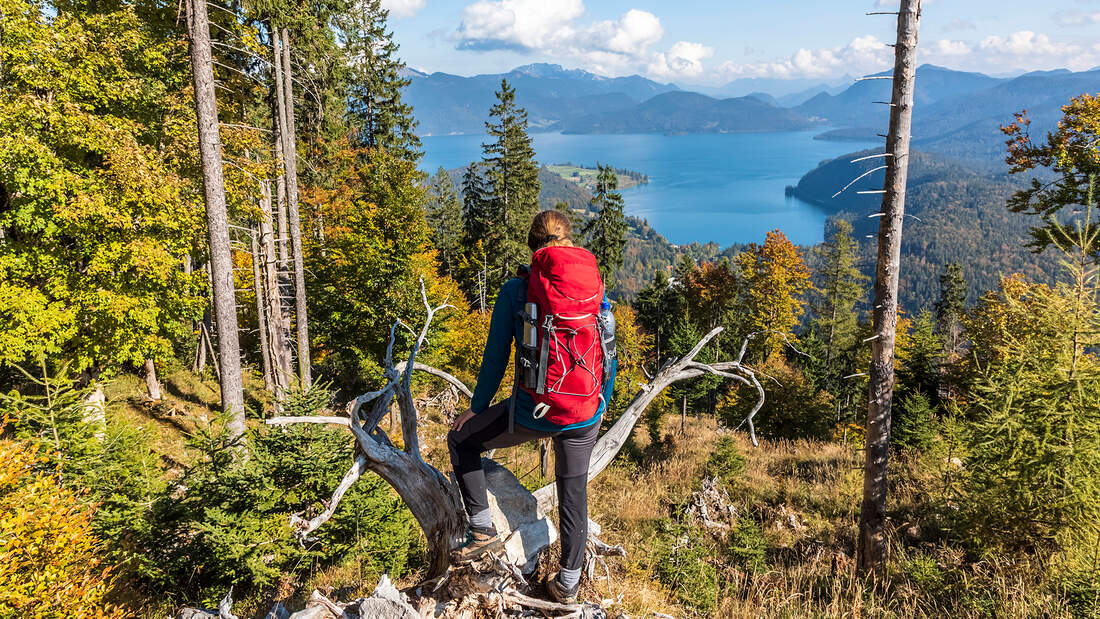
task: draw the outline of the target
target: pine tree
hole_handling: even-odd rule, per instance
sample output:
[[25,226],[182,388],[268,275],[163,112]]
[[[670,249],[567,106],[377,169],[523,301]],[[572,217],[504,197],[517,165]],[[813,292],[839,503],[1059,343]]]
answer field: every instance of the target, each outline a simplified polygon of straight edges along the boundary
[[496,141],[483,144],[483,165],[491,190],[488,200],[487,219],[494,233],[486,239],[486,250],[494,267],[488,279],[490,289],[494,290],[509,277],[518,265],[526,262],[527,253],[526,236],[530,222],[539,210],[538,196],[540,189],[537,164],[531,138],[527,133],[527,111],[516,106],[514,89],[503,79],[500,90],[496,92],[497,102],[490,110],[491,121],[486,122],[486,132]]
[[617,190],[617,177],[611,167],[597,163],[598,173],[596,191],[591,203],[596,214],[583,228],[586,245],[596,256],[605,286],[609,289],[613,287],[615,273],[623,262],[623,252],[626,242],[626,221],[623,208],[623,198]]
[[470,248],[479,241],[484,242],[491,232],[492,228],[492,214],[490,210],[490,203],[489,188],[478,163],[471,163],[464,173],[462,181],[462,210],[464,243],[465,247]]
[[859,244],[851,237],[852,227],[846,220],[840,219],[836,221],[836,232],[819,250],[824,266],[820,274],[820,285],[811,304],[813,318],[809,324],[824,344],[825,370],[830,377],[839,377],[841,369],[835,363],[843,352],[855,344],[858,315],[855,305],[863,298],[868,278],[855,267]]
[[962,319],[964,315],[967,292],[967,284],[960,263],[953,262],[946,265],[946,271],[940,278],[940,299],[935,303],[936,325],[936,332],[942,338],[943,346],[943,352],[949,363],[957,357],[961,346],[962,324]]
[[426,206],[426,217],[432,232],[433,240],[439,254],[442,273],[453,277],[457,275],[462,251],[464,230],[463,206],[453,181],[444,168],[440,167],[429,186],[429,199]]
[[659,369],[665,358],[669,356],[669,343],[674,327],[683,313],[683,298],[678,289],[673,285],[666,270],[658,270],[650,285],[640,291],[633,304],[638,322],[653,338],[654,366]]
[[405,65],[397,56],[399,46],[393,41],[392,32],[387,31],[388,10],[382,7],[381,0],[362,0],[351,5],[349,10],[336,20],[344,38],[344,46],[350,62],[350,76],[347,100],[349,120],[355,128],[355,137],[360,144],[369,148],[387,148],[396,156],[409,161],[419,161],[422,155],[420,138],[414,134],[416,126],[412,106],[403,101],[402,92],[412,81],[404,75]]

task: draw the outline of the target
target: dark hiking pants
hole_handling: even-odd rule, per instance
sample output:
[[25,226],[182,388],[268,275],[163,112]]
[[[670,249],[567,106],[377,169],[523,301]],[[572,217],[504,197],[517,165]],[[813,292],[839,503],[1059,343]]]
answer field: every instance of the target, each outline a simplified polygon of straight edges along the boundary
[[447,435],[451,460],[468,516],[489,508],[485,476],[482,467],[482,453],[489,450],[509,447],[544,438],[551,438],[554,444],[556,484],[562,545],[561,567],[565,569],[578,569],[582,567],[588,530],[587,503],[587,478],[591,454],[598,435],[600,423],[596,422],[587,427],[556,432],[536,431],[515,423],[513,433],[508,433],[508,409],[506,400],[491,406],[467,421],[459,431],[452,431]]

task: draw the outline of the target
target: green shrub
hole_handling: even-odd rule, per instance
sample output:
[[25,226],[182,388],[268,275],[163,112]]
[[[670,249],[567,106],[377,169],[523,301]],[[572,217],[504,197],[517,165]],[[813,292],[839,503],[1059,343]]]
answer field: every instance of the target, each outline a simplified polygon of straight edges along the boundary
[[892,442],[897,446],[925,450],[929,448],[936,439],[936,416],[935,411],[929,399],[924,393],[917,391],[907,396],[902,400],[893,417]]
[[730,564],[751,572],[763,572],[766,567],[766,557],[767,541],[759,524],[753,520],[746,518],[742,518],[731,532],[728,541],[727,551]]
[[715,478],[724,483],[729,483],[743,472],[745,465],[745,456],[738,450],[736,441],[733,436],[727,434],[720,437],[715,443],[714,450],[709,457],[705,467],[705,476]]
[[[309,519],[321,511],[353,460],[353,438],[343,429],[307,425],[253,430],[246,435],[247,457],[241,459],[237,444],[229,439],[220,420],[189,439],[196,459],[153,503],[145,536],[135,542],[143,551],[138,571],[146,585],[190,596],[209,594],[206,603],[215,602],[229,584],[243,595],[270,588],[284,580],[350,561],[372,567],[364,579],[387,573],[396,578],[407,572],[420,544],[417,525],[399,497],[377,476],[367,472],[346,493],[333,517],[314,532],[303,547],[293,535],[288,522],[292,513]],[[316,414],[316,407],[328,402],[331,394],[324,385],[307,391],[289,394],[283,408],[296,414]]]
[[715,563],[716,549],[705,532],[696,527],[666,519],[658,522],[652,545],[652,566],[658,580],[673,589],[680,603],[694,609],[704,616],[712,616],[717,606],[719,588]]

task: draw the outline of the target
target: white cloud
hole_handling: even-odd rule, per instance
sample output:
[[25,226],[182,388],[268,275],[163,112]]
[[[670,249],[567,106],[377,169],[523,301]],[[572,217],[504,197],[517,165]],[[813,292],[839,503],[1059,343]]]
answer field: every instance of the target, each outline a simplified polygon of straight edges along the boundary
[[786,59],[780,59],[768,62],[740,64],[727,61],[718,67],[719,74],[726,80],[743,77],[810,78],[834,76],[848,72],[868,73],[884,69],[891,64],[892,53],[888,47],[874,35],[864,35],[854,39],[847,45],[835,48],[800,49]]
[[646,53],[648,47],[660,41],[664,34],[659,18],[646,11],[630,9],[617,21],[605,21],[597,23],[585,29],[583,38],[586,44],[593,49],[637,57]]
[[493,49],[508,48],[530,51],[547,49],[570,39],[575,33],[570,23],[584,12],[583,0],[480,0],[464,8],[462,21],[457,32],[460,49]]
[[937,57],[951,57],[964,56],[971,53],[971,47],[963,41],[958,41],[942,39],[933,42],[927,50],[930,55]]
[[1000,69],[1030,70],[1060,68],[1067,68],[1071,70],[1083,70],[1100,63],[1100,56],[1097,49],[1082,46],[1076,43],[1052,40],[1047,34],[1024,30],[1015,32],[1006,36],[994,35],[988,36],[981,40],[973,49],[971,66],[978,70],[987,70],[993,67]]
[[988,36],[981,41],[979,45],[981,49],[991,53],[1009,56],[1039,56],[1066,55],[1074,53],[1080,49],[1076,45],[1051,41],[1048,35],[1025,30],[1016,32],[1005,37],[994,35]]
[[702,61],[714,55],[714,48],[697,43],[678,41],[667,52],[655,54],[648,68],[648,72],[652,75],[668,79],[688,77],[697,77],[703,73]]
[[426,0],[382,0],[382,7],[388,10],[391,17],[399,18],[412,17],[426,5]]
[[605,75],[617,75],[629,72],[644,72],[656,78],[691,77],[704,73],[703,61],[714,54],[714,49],[696,42],[680,41],[662,53],[651,50],[663,39],[664,30],[659,18],[652,13],[637,9],[628,10],[617,19],[598,21],[587,24],[578,23],[585,10],[582,0],[479,0],[465,7],[462,20],[455,34],[458,49],[475,50],[508,49],[555,58],[579,61],[586,70]]

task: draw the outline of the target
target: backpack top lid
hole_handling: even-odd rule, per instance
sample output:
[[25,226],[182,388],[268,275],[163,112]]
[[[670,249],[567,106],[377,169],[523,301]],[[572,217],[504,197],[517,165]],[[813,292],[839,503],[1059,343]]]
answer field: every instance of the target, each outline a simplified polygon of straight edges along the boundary
[[595,256],[588,250],[580,247],[564,246],[543,247],[535,252],[532,258],[531,269],[532,285],[542,289],[552,307],[559,310],[566,309],[581,310],[599,306],[603,299],[604,288]]

